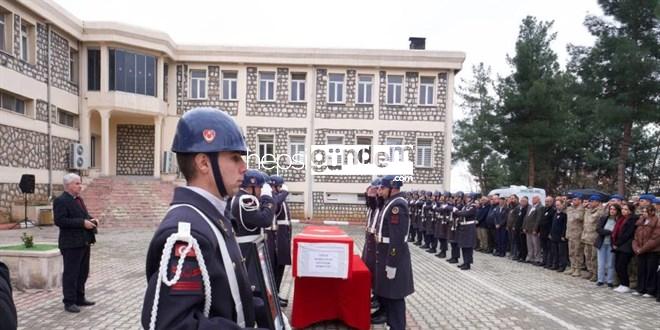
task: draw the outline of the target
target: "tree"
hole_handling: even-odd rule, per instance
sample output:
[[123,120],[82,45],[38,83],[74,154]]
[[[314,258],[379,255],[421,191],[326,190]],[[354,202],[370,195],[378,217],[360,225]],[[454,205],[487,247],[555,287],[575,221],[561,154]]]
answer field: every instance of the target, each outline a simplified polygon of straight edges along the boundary
[[597,115],[607,127],[613,127],[619,130],[616,146],[616,186],[619,193],[624,195],[626,184],[626,170],[629,166],[629,155],[635,126],[643,127],[647,123],[660,122],[660,110],[657,105],[660,98],[660,27],[658,18],[654,12],[658,7],[658,0],[639,1],[635,0],[598,0],[607,18],[588,16],[584,22],[591,34],[597,37],[594,47],[569,47],[574,66],[586,97],[590,97],[599,104],[595,106]]

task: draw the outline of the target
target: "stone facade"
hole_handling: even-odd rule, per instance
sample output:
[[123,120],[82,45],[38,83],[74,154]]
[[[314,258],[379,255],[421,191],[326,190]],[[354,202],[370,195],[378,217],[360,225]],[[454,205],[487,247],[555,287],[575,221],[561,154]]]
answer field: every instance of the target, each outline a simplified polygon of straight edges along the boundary
[[419,105],[419,84],[420,80],[418,72],[406,72],[403,89],[403,101],[401,105],[394,105],[386,104],[387,98],[387,71],[380,71],[379,76],[379,99],[381,105],[379,111],[379,120],[386,120],[419,121],[435,121],[439,122],[445,120],[447,101],[447,73],[439,73],[436,78],[436,84],[434,88],[436,99],[436,105]]
[[286,202],[289,207],[291,219],[305,220],[304,207],[304,203],[292,202]]
[[[20,191],[18,183],[0,183],[0,221],[5,216],[7,221],[11,212],[11,207],[16,207],[12,205],[19,203],[22,205],[24,200],[24,196]],[[28,205],[38,205],[48,203],[48,184],[35,184],[35,194],[28,194]],[[53,187],[52,196],[59,196],[63,191],[63,186],[61,183],[55,184],[54,182]]]
[[[34,64],[20,60],[20,35],[21,17],[18,15],[14,15],[14,25],[13,52],[11,55],[0,51],[0,65],[4,66],[9,69],[19,72],[27,76],[43,83],[47,83],[48,69],[48,34],[44,24],[38,23],[35,28],[36,42],[36,57]],[[69,42],[56,33],[51,31],[51,63],[52,85],[63,90],[73,94],[78,95],[78,86],[69,81]]]
[[[402,131],[380,131],[377,144],[384,145],[386,137],[403,137],[403,144],[416,146],[418,138],[432,139],[432,168],[426,168],[415,166],[413,174],[414,179],[413,183],[420,184],[433,184],[442,185],[444,181],[443,171],[444,165],[444,136],[443,132]],[[411,160],[415,163],[415,155],[409,155]]]
[[[316,90],[316,101],[315,118],[321,118],[344,119],[374,119],[374,108],[373,104],[356,104],[357,100],[357,94],[356,69],[349,69],[344,72],[345,76],[345,102],[342,104],[331,104],[327,102],[328,98],[328,69],[317,69]],[[374,78],[373,84],[377,84]]]
[[154,147],[155,139],[154,126],[150,125],[117,125],[117,175],[136,175],[149,176],[153,175],[154,165]]
[[[282,155],[289,154],[289,135],[305,136],[307,133],[307,129],[303,128],[286,128],[260,127],[248,126],[247,131],[246,138],[250,154],[256,154],[248,158],[248,168],[259,169],[265,172],[271,172],[259,167],[256,160],[258,157],[258,135],[274,135],[274,155]],[[292,167],[291,168],[282,170],[279,174],[287,181],[294,182],[305,182],[305,169],[296,169]],[[287,168],[286,164],[281,163],[280,166]],[[274,168],[271,174],[276,173]]]
[[[327,144],[327,136],[330,135],[343,136],[343,144],[349,145],[353,144],[357,144],[357,137],[359,136],[372,137],[372,143],[373,141],[373,130],[336,129],[317,129],[315,132],[315,144],[320,145]],[[324,182],[347,183],[367,183],[371,182],[372,178],[370,175],[320,175],[318,176],[314,176],[314,182]]]
[[313,202],[314,208],[313,213],[315,221],[329,220],[342,221],[346,221],[360,223],[365,221],[367,210],[365,204],[324,203],[324,192],[314,191],[313,194]]
[[207,70],[207,98],[199,100],[189,98],[189,86],[190,82],[189,75],[189,66],[185,64],[181,64],[177,66],[177,113],[182,114],[186,111],[196,107],[211,107],[220,108],[232,116],[236,116],[238,112],[238,101],[229,101],[221,99],[221,87],[220,66],[209,66],[203,69]]
[[[288,68],[277,68],[276,75],[275,101],[258,101],[259,71],[257,67],[247,67],[247,89],[246,102],[247,116],[284,117],[305,118],[307,110],[307,102],[289,102],[289,90],[290,86],[289,81],[290,76]],[[309,76],[306,80],[309,81]]]
[[[0,166],[16,167],[20,168],[47,169],[48,161],[48,135],[36,132],[8,126],[0,125],[0,152]],[[78,141],[52,136],[52,153],[53,151],[52,166],[52,170],[67,170],[70,144]]]

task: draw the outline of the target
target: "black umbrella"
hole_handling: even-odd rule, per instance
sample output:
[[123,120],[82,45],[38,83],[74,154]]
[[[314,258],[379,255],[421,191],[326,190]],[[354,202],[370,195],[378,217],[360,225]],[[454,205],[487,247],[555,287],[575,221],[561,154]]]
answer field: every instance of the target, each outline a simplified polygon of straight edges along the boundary
[[575,196],[576,194],[580,194],[582,195],[584,199],[588,199],[590,196],[594,195],[598,195],[600,198],[600,202],[605,202],[609,201],[610,197],[610,195],[601,191],[594,189],[572,189],[570,190],[569,190],[567,195],[570,196]]

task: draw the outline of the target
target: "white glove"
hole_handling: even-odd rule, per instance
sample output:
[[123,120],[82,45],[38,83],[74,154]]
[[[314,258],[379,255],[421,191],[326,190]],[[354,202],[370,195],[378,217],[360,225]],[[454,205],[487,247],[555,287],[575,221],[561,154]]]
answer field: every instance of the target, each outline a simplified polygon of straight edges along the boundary
[[391,280],[395,278],[396,272],[397,269],[394,267],[386,266],[385,271],[386,269],[386,277]]
[[452,211],[455,212],[459,211],[458,210],[458,208],[454,207],[453,207]]
[[280,189],[280,190],[284,191],[288,191],[288,186],[287,188],[286,184],[283,184]]
[[271,184],[265,183],[262,185],[261,192],[261,196],[268,196],[272,197],[272,189],[270,185]]

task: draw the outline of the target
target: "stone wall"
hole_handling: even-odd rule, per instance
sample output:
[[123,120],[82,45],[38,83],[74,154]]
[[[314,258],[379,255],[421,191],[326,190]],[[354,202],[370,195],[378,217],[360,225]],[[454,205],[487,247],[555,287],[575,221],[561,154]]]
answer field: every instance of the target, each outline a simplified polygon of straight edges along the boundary
[[[31,168],[36,169],[47,169],[48,161],[48,135],[5,125],[0,125],[0,158],[0,166]],[[53,153],[52,164],[52,170],[67,170],[70,144],[78,141],[52,136],[52,149]]]
[[[317,129],[315,132],[314,143],[318,145],[323,145],[327,144],[327,135],[339,135],[343,136],[343,144],[349,145],[357,143],[357,136],[367,136],[372,137],[372,143],[373,141],[373,130],[339,129]],[[367,183],[371,182],[372,178],[370,175],[318,175],[314,177],[314,182],[324,182],[347,183]]]
[[323,196],[324,192],[314,191],[313,194],[313,201],[314,205],[313,218],[314,221],[324,220],[347,221],[357,223],[365,222],[367,210],[365,204],[351,204],[329,203],[324,203],[324,199]]
[[304,203],[292,202],[287,202],[291,215],[291,219],[305,220],[304,207]]
[[[44,24],[38,23],[35,28],[36,42],[36,57],[34,64],[20,60],[20,35],[21,17],[18,15],[14,15],[14,37],[13,52],[11,55],[0,51],[0,65],[4,66],[9,69],[16,71],[43,83],[47,83],[48,47],[48,34]],[[56,33],[51,31],[51,63],[52,85],[63,90],[73,94],[78,95],[78,86],[69,81],[69,45],[68,41]]]
[[[19,203],[23,204],[24,196],[20,191],[18,183],[0,183],[0,223],[7,222],[10,218],[11,212],[11,208],[14,204]],[[47,192],[48,186],[47,184],[35,184],[35,194],[28,194],[28,205],[44,204],[48,202],[48,196]],[[53,187],[52,196],[59,196],[63,191],[63,185],[60,183],[53,183]]]
[[[379,131],[378,144],[384,145],[386,137],[403,137],[404,139],[403,144],[416,146],[418,138],[423,138],[432,139],[432,168],[422,168],[415,166],[414,171],[414,183],[421,184],[433,184],[442,185],[444,180],[443,172],[444,166],[444,133],[442,132],[399,131]],[[415,154],[410,155],[410,159],[415,163]]]
[[[277,68],[276,75],[276,80],[275,101],[258,101],[259,71],[257,67],[247,67],[247,89],[246,102],[247,116],[284,117],[305,118],[307,109],[307,102],[289,102],[289,79],[290,77],[288,68]],[[310,80],[307,76],[306,83]]]
[[446,113],[447,91],[447,73],[439,73],[436,78],[436,84],[433,89],[436,94],[436,106],[419,105],[419,83],[420,81],[418,72],[406,72],[403,89],[402,101],[402,105],[390,105],[386,104],[387,98],[387,71],[380,71],[379,76],[379,98],[380,102],[379,117],[380,120],[424,121],[444,121]]
[[220,108],[232,116],[236,116],[238,112],[238,107],[239,101],[231,101],[221,100],[221,87],[220,66],[209,66],[204,68],[207,72],[207,98],[200,100],[189,98],[189,86],[190,82],[189,75],[189,66],[185,64],[179,64],[177,68],[177,113],[182,115],[186,111],[196,107],[211,107]]
[[[342,104],[330,104],[327,102],[328,94],[328,69],[317,69],[316,90],[316,101],[315,118],[321,118],[344,119],[374,119],[374,108],[373,104],[356,104],[357,100],[357,78],[355,69],[349,69],[344,72],[345,76],[345,102]],[[373,84],[377,83],[374,78]]]
[[154,126],[150,125],[117,125],[117,175],[133,175],[152,176],[154,173],[154,146],[155,140]]
[[[248,168],[258,169],[262,171],[267,172],[263,167],[259,168],[256,160],[258,155],[257,136],[261,134],[274,136],[274,151],[275,155],[282,155],[289,154],[289,135],[294,135],[305,136],[307,133],[307,129],[303,128],[284,128],[247,126],[246,140],[251,154],[257,155],[249,157],[248,162]],[[287,181],[294,182],[305,182],[305,169],[294,169],[293,167],[288,169],[284,169],[280,171],[280,175]],[[285,164],[280,164],[280,166],[285,168],[289,166]]]

